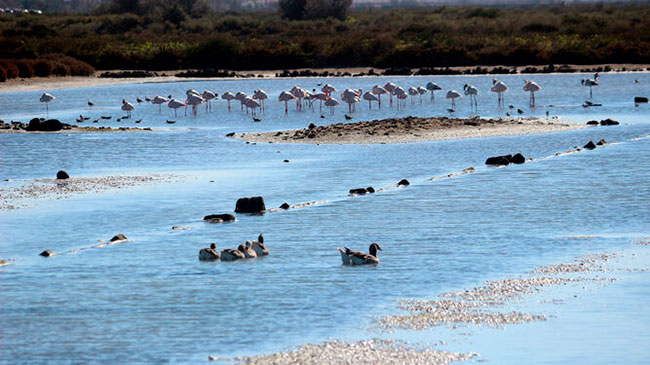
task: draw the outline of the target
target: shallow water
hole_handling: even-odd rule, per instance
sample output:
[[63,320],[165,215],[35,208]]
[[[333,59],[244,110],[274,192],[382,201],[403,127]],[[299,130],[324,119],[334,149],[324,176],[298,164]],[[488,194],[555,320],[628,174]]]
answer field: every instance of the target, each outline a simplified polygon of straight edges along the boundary
[[[544,89],[537,94],[538,107],[523,114],[542,116],[546,113],[577,123],[609,117],[623,122],[620,126],[600,127],[550,134],[389,145],[319,145],[245,144],[223,137],[226,132],[268,131],[344,121],[345,106],[321,120],[319,111],[296,112],[292,104],[286,117],[276,94],[296,84],[310,90],[323,79],[247,80],[128,85],[55,91],[49,114],[71,124],[80,113],[91,118],[112,114],[113,120],[98,125],[133,126],[135,118],[157,131],[148,133],[32,134],[0,135],[0,178],[18,181],[51,177],[61,168],[76,176],[170,173],[183,175],[181,181],[76,196],[68,200],[33,201],[27,209],[0,212],[0,259],[16,259],[0,271],[0,358],[16,362],[195,362],[214,355],[223,357],[273,352],[295,345],[332,339],[373,337],[373,316],[397,310],[394,298],[426,297],[479,284],[483,280],[509,276],[585,253],[626,249],[634,238],[650,236],[650,138],[632,140],[650,133],[649,105],[633,106],[633,97],[649,94],[650,74],[603,74],[592,98],[603,107],[581,108],[589,89],[580,85],[581,75],[534,75]],[[120,99],[169,94],[180,96],[187,89],[229,91],[264,89],[272,96],[260,123],[255,123],[233,103],[229,113],[223,100],[216,101],[210,114],[200,108],[198,117],[175,117],[169,109],[159,115],[157,105],[137,105],[131,120],[118,123]],[[389,80],[406,87],[434,80],[446,90],[469,82],[480,88],[478,114],[487,117],[504,115],[511,110],[497,108],[489,76],[329,79],[337,88],[358,87],[366,89]],[[231,212],[239,196],[264,195],[268,207],[319,200],[331,201],[318,206],[256,216],[239,215],[235,224],[215,225],[200,221],[205,214]],[[231,263],[200,263],[197,251],[215,241],[219,250],[255,237],[263,231],[272,255],[261,259]],[[408,115],[447,115],[448,102],[439,91],[433,104],[427,97],[399,111],[384,98],[381,111],[362,102],[352,115],[356,121]],[[0,94],[0,119],[25,121],[45,113],[36,92]],[[363,250],[374,240],[382,245],[379,267],[341,267],[337,245]],[[574,350],[557,346],[552,354],[536,347],[522,347],[518,354],[534,351],[529,363],[573,362]],[[483,166],[486,156],[519,152],[538,161],[499,169]],[[629,284],[636,295],[622,298],[634,314],[650,299],[646,276]],[[133,242],[42,258],[36,254],[47,248],[59,253],[91,246],[118,233],[125,233]],[[511,89],[505,101],[524,108],[529,96],[520,89],[526,76],[502,76]],[[346,197],[349,188],[366,186],[389,187],[406,177],[413,185],[362,197]],[[630,346],[645,345],[650,322],[645,316],[635,329],[618,333]],[[543,158],[602,138],[618,144],[561,157]],[[585,361],[607,358],[608,347],[592,346],[600,337],[572,343],[586,348]],[[476,173],[433,182],[427,179],[457,172],[471,165],[478,169]],[[456,117],[472,116],[467,97],[457,101]],[[610,311],[593,311],[583,317],[612,323]],[[636,362],[638,351],[617,357],[619,363]],[[491,358],[513,363],[523,358],[495,353]],[[471,342],[453,350],[473,351]],[[171,226],[190,226],[192,230],[174,231]],[[598,236],[592,239],[566,238],[582,235]],[[95,102],[95,110],[86,106],[87,100]],[[0,188],[17,182],[0,182]],[[541,107],[552,104],[572,107]]]

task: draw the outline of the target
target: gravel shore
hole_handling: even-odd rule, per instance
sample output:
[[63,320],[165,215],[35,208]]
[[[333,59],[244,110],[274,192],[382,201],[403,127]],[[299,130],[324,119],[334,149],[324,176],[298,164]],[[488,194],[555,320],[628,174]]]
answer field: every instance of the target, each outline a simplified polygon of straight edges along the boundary
[[65,180],[51,179],[42,179],[32,180],[16,186],[4,187],[0,187],[0,210],[7,210],[18,209],[26,207],[30,201],[41,199],[67,199],[77,194],[90,193],[96,193],[114,189],[119,189],[151,183],[168,182],[179,180],[180,176],[172,174],[154,174],[150,175],[120,176],[86,177],[73,177]]
[[303,129],[257,133],[247,133],[231,135],[232,137],[248,142],[291,143],[330,144],[357,144],[402,143],[497,136],[530,134],[555,132],[582,128],[583,125],[563,123],[555,119],[539,118],[498,118],[494,119],[472,118],[456,118],[438,117],[426,118],[408,117],[350,123],[340,123],[323,126],[312,125]]

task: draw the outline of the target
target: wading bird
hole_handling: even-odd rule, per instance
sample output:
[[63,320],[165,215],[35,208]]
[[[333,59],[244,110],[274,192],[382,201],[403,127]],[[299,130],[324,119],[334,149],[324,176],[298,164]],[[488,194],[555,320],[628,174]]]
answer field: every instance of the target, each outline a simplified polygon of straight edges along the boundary
[[49,102],[57,98],[51,94],[47,93],[43,93],[39,100],[42,102],[46,103],[46,110],[48,117],[49,115]]
[[540,85],[533,81],[528,80],[524,80],[525,84],[523,88],[524,91],[526,91],[530,92],[530,97],[529,106],[531,107],[535,107],[535,97],[534,93],[541,90],[542,88]]

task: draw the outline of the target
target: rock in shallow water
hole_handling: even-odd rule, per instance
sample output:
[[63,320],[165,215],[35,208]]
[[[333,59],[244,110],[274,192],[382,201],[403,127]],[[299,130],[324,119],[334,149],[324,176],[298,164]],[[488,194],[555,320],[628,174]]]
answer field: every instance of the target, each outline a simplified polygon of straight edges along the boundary
[[57,171],[56,178],[60,180],[67,179],[69,178],[69,174],[65,171],[63,170]]
[[48,249],[46,250],[45,250],[38,255],[45,257],[50,257],[54,255],[54,252]]
[[235,211],[237,213],[260,213],[265,211],[266,209],[263,197],[259,196],[254,197],[246,198],[241,198],[237,200]]
[[120,241],[123,240],[127,240],[127,237],[123,234],[118,234],[114,236],[110,239],[110,242]]
[[236,219],[234,215],[230,214],[211,214],[213,215],[208,215],[203,218],[204,221],[212,223],[219,223],[232,222],[236,221]]

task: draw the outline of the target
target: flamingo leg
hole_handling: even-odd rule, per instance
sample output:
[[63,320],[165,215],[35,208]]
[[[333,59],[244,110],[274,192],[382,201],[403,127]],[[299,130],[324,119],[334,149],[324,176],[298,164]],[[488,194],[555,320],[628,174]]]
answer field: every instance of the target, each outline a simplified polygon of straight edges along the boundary
[[232,110],[231,109],[230,106],[231,108],[230,104],[230,100],[227,100],[228,106],[228,111]]
[[380,110],[381,108],[381,94],[378,94],[378,106]]

